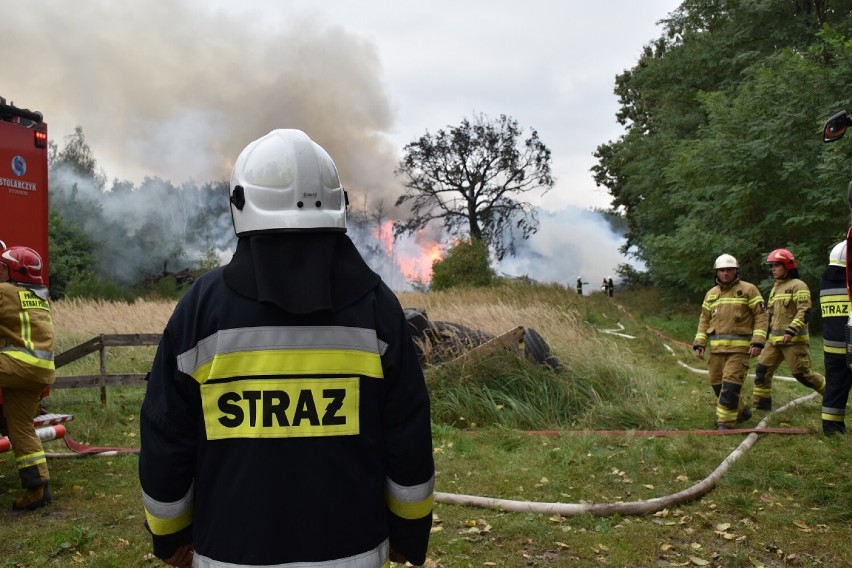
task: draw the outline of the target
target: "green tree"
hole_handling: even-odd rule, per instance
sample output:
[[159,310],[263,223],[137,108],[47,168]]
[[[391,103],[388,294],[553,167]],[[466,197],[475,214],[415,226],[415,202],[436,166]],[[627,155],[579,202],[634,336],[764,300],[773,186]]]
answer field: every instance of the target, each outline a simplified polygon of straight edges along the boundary
[[77,225],[67,222],[64,217],[54,211],[49,216],[50,283],[50,293],[53,298],[61,298],[67,294],[71,282],[85,275],[90,275],[95,264],[93,253],[95,245]]
[[533,206],[528,202],[520,200],[519,196],[534,191],[548,192],[555,182],[551,174],[551,152],[540,140],[534,129],[525,140],[517,121],[504,115],[494,121],[479,113],[471,120],[464,118],[459,126],[449,126],[433,135],[428,133],[404,147],[404,155],[395,173],[404,177],[405,192],[396,201],[395,206],[409,204],[411,216],[395,224],[395,235],[410,234],[436,221],[443,223],[443,228],[450,236],[480,240],[501,260],[506,254],[514,255],[516,238],[526,239],[538,230],[538,220]]
[[496,275],[489,264],[488,250],[484,241],[477,239],[461,240],[452,248],[444,259],[434,261],[432,268],[431,290],[443,290],[455,287],[485,287],[491,285]]
[[625,215],[628,227],[625,248],[644,261],[654,282],[677,294],[698,297],[712,278],[712,259],[726,251],[740,258],[743,278],[769,283],[763,261],[770,250],[783,246],[791,248],[803,262],[803,276],[813,284],[825,261],[828,248],[840,238],[849,215],[838,215],[838,206],[845,208],[845,191],[826,191],[842,160],[820,144],[819,130],[824,119],[849,103],[852,6],[848,1],[738,0],[688,0],[666,22],[665,36],[648,45],[636,66],[615,78],[621,108],[616,118],[627,128],[619,140],[597,147],[598,164],[592,169],[597,183],[609,188],[615,207]]

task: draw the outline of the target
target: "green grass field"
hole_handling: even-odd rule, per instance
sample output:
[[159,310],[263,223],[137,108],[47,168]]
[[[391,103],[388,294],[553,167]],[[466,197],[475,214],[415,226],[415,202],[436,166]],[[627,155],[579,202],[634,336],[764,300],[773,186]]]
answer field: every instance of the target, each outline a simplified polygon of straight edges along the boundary
[[[744,434],[701,435],[714,421],[714,401],[705,376],[690,370],[706,368],[683,343],[691,342],[699,307],[669,308],[650,291],[583,298],[562,288],[510,286],[489,291],[401,294],[402,305],[424,307],[432,320],[452,321],[496,335],[519,325],[536,329],[562,363],[559,372],[503,352],[466,364],[448,363],[426,369],[432,401],[437,492],[531,503],[525,512],[437,502],[427,567],[468,567],[611,566],[822,567],[848,565],[847,544],[852,536],[852,449],[846,439],[826,439],[820,435],[819,399],[768,416],[769,427],[808,429],[807,435],[764,434],[735,460],[703,496],[644,514],[617,513],[620,504],[658,500],[688,490],[706,478],[747,438]],[[0,454],[0,493],[6,501],[0,511],[0,566],[24,567],[61,566],[125,567],[162,565],[150,556],[136,472],[136,455],[49,458],[55,503],[33,513],[14,513],[8,504],[21,492],[11,452]],[[67,435],[92,446],[138,447],[138,411],[143,392],[140,387],[110,387],[106,406],[94,388],[55,390],[47,400],[50,411],[75,414]],[[89,321],[85,310],[112,311],[102,331],[56,323],[64,349],[100,333],[156,332],[163,328],[170,306],[149,306],[150,321],[138,314],[122,318],[123,305],[79,305],[54,307],[61,322]],[[115,348],[108,353],[109,372],[146,372],[151,349]],[[776,409],[809,393],[799,383],[777,380],[773,393]],[[547,503],[591,508],[610,505],[610,514],[538,512]],[[96,373],[99,365],[96,354],[59,374]],[[818,337],[812,338],[814,368],[823,370]],[[44,444],[50,455],[68,452],[62,440]],[[641,430],[676,431],[679,435],[638,435]],[[746,426],[755,426],[768,413],[758,413]]]

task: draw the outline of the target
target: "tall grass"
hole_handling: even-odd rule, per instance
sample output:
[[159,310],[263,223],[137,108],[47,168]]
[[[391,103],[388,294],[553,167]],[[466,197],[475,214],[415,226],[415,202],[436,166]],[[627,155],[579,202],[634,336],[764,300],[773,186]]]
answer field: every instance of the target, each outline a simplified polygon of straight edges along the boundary
[[165,326],[177,302],[168,300],[139,300],[132,302],[118,302],[73,298],[52,302],[52,318],[57,334],[57,353],[98,335],[106,334],[161,333]]

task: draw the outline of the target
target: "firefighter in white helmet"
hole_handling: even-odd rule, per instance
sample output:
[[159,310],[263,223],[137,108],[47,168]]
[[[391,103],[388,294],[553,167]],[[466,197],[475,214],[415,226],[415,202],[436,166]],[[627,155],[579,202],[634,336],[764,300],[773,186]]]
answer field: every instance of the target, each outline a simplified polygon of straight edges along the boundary
[[829,256],[829,262],[820,279],[820,306],[823,319],[824,359],[826,385],[824,393],[821,416],[823,434],[828,436],[846,433],[845,419],[846,409],[852,384],[852,371],[846,361],[846,344],[845,335],[852,309],[846,285],[847,241],[843,240],[833,247]]
[[767,257],[766,262],[769,266],[775,282],[768,301],[769,323],[769,335],[766,347],[761,354],[755,369],[755,386],[753,390],[753,404],[757,410],[772,410],[772,376],[783,360],[797,381],[821,394],[825,391],[825,378],[811,369],[808,325],[811,317],[812,305],[811,293],[806,283],[798,278],[799,274],[796,260],[790,249],[774,249]]
[[731,429],[736,423],[748,420],[751,416],[751,408],[741,403],[741,392],[751,358],[759,355],[766,342],[768,320],[764,300],[759,290],[753,284],[740,280],[738,276],[739,267],[736,258],[729,254],[722,254],[714,262],[716,285],[707,292],[703,301],[693,348],[697,357],[702,360],[708,347],[710,354],[708,363],[710,384],[716,399],[716,429],[723,430]]
[[33,418],[38,414],[42,391],[55,380],[54,349],[55,335],[50,313],[49,295],[42,276],[43,263],[39,254],[29,247],[13,246],[0,251],[0,388],[2,392],[2,408],[22,485],[26,490],[25,495],[13,502],[13,510],[33,510],[51,503],[52,497],[49,487],[49,474],[44,450],[33,424]]
[[346,197],[330,155],[300,130],[275,130],[248,145],[236,160],[231,179],[230,204],[238,245],[231,262],[202,276],[179,302],[165,330],[154,361],[140,415],[141,446],[139,469],[147,525],[152,535],[154,554],[174,566],[219,567],[272,566],[380,568],[390,561],[424,564],[431,525],[434,482],[429,399],[419,361],[401,306],[392,291],[368,267],[346,234]]

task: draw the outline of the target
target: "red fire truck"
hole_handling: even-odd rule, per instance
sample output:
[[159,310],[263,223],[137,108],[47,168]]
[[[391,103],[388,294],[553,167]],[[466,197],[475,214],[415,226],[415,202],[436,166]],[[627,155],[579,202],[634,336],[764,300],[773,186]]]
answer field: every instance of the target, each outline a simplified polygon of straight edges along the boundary
[[[44,282],[48,285],[49,265],[48,242],[48,143],[47,126],[41,113],[18,107],[0,96],[0,242],[0,249],[10,246],[27,246],[36,250],[42,258],[44,264],[43,273]],[[61,423],[73,419],[68,415],[43,414],[33,419],[39,437],[48,440],[64,436],[65,431]],[[4,437],[5,425],[2,414],[2,393],[0,393],[0,452],[8,451],[11,447],[8,438]],[[50,391],[46,388],[45,395]]]
[[44,263],[43,276],[47,285],[49,272],[48,235],[48,167],[47,163],[48,143],[47,125],[44,121],[41,113],[17,107],[0,96],[0,239],[8,246],[27,246],[36,250],[41,256]]

